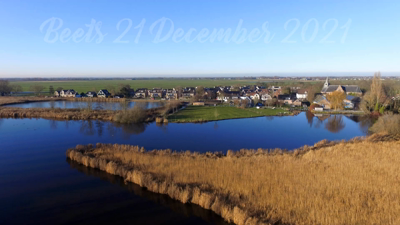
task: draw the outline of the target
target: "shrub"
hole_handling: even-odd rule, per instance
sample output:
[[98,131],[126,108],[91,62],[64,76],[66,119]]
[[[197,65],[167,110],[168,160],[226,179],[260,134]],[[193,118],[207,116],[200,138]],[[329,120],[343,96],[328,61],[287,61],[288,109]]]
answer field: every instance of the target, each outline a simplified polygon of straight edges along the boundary
[[377,121],[370,129],[370,131],[375,132],[373,133],[386,132],[390,134],[400,134],[400,115],[388,114],[381,116]]
[[114,121],[120,123],[140,123],[145,121],[147,117],[146,111],[145,108],[138,104],[133,107],[133,108],[128,110],[122,111],[118,113],[114,116]]

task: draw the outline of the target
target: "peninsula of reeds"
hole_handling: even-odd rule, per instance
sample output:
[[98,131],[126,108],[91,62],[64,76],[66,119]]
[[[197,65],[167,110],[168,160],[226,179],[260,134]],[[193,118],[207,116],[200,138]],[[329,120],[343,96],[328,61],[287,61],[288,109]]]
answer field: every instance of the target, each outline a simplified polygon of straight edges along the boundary
[[280,149],[268,150],[264,149],[252,150],[228,151],[227,154],[217,153],[174,152],[168,149],[146,151],[143,147],[113,144],[79,145],[67,151],[67,157],[86,166],[99,169],[122,177],[128,182],[133,182],[151,191],[167,195],[184,203],[194,203],[221,215],[225,220],[239,224],[388,224],[400,224],[400,137],[395,135],[374,134],[367,138],[357,138],[347,142],[331,142],[324,140],[312,146],[307,146],[287,153]]

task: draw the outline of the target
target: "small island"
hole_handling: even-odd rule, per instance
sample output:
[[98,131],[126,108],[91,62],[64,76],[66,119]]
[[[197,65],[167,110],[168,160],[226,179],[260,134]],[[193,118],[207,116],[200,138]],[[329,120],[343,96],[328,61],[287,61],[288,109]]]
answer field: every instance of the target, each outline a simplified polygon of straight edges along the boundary
[[168,115],[168,122],[202,122],[222,120],[244,118],[258,117],[265,116],[291,115],[293,114],[286,109],[280,108],[242,108],[226,106],[189,106],[184,109],[174,114]]

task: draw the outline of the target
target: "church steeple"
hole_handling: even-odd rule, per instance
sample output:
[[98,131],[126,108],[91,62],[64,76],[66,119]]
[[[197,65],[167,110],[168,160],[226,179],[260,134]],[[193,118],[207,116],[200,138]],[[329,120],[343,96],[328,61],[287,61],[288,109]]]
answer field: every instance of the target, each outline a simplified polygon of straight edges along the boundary
[[327,88],[329,85],[329,80],[327,76],[325,83],[324,84],[324,88]]

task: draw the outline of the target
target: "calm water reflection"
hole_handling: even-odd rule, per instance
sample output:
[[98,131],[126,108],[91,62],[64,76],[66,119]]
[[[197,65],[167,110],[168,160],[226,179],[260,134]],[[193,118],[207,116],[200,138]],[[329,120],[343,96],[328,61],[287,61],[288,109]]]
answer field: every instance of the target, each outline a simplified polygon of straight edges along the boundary
[[334,140],[350,139],[354,137],[366,135],[371,124],[368,120],[361,120],[359,116],[327,115],[319,115],[315,116],[309,113],[302,113],[298,116],[278,117],[265,117],[220,121],[201,124],[177,124],[159,125],[155,123],[150,124],[130,125],[98,121],[59,121],[40,119],[0,119],[0,133],[2,137],[7,137],[2,145],[10,145],[21,138],[26,141],[44,141],[55,143],[68,143],[70,147],[80,144],[96,143],[98,142],[131,144],[143,146],[148,149],[159,149],[188,150],[204,152],[209,151],[217,151],[238,150],[242,148],[278,148],[293,149],[306,145],[311,145],[323,139]]
[[164,104],[161,102],[130,102],[125,105],[125,103],[115,102],[95,102],[63,101],[50,101],[46,102],[36,102],[8,105],[4,107],[9,107],[32,108],[52,108],[73,109],[78,108],[85,109],[90,105],[92,109],[105,110],[119,110],[126,107],[133,108],[135,104],[140,104],[149,109],[152,108],[156,108],[161,106]]
[[347,139],[366,134],[369,123],[355,116],[314,116],[305,113],[292,117],[265,117],[222,121],[199,124],[176,124],[160,125],[154,124],[130,125],[114,124],[110,122],[90,121],[59,121],[40,119],[0,119],[0,220],[3,225],[15,223],[24,224],[96,224],[100,223],[125,224],[194,224],[223,223],[209,211],[200,209],[195,206],[182,204],[162,196],[149,193],[134,185],[124,185],[121,179],[96,170],[92,170],[66,161],[65,151],[78,144],[99,143],[112,143],[131,144],[143,146],[147,149],[163,149],[205,151],[225,151],[229,149],[238,150],[242,148],[280,148],[293,149],[306,144],[310,145],[322,139],[336,140]]
[[211,211],[194,204],[183,204],[180,202],[172,199],[166,195],[158,194],[148,191],[138,185],[131,183],[125,183],[123,178],[109,174],[103,171],[84,166],[68,159],[67,158],[67,162],[71,168],[83,173],[88,176],[92,176],[97,177],[103,180],[119,186],[123,188],[128,190],[136,195],[144,198],[153,202],[167,207],[173,211],[177,213],[182,214],[187,217],[194,216],[198,217],[208,222],[215,224],[228,225],[222,218]]

